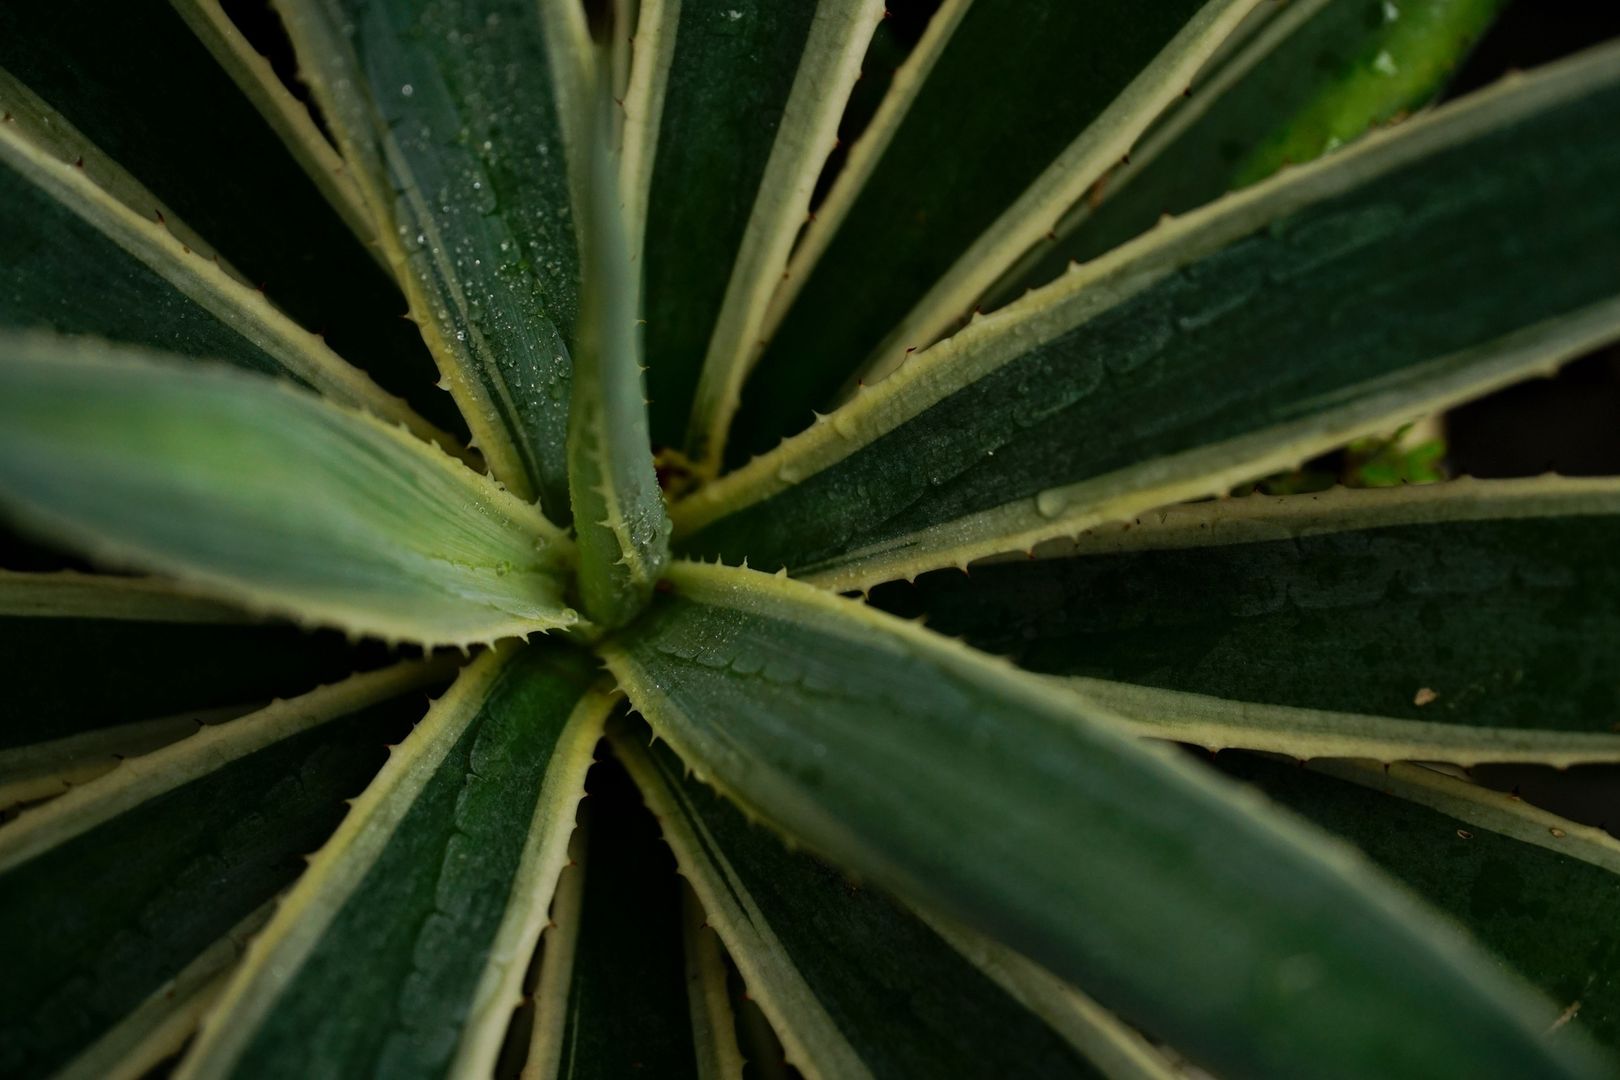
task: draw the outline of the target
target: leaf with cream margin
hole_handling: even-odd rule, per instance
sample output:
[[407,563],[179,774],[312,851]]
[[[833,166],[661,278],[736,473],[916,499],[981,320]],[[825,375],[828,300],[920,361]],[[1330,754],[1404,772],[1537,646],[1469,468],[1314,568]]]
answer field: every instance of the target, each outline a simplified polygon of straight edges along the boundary
[[587,654],[549,643],[494,650],[471,662],[390,759],[257,937],[176,1074],[179,1078],[310,1075],[382,1075],[398,1078],[468,1075],[492,1070],[564,862],[585,777],[612,698],[593,689],[598,673]]
[[596,67],[595,108],[587,126],[589,181],[578,211],[582,272],[566,444],[568,483],[578,550],[577,592],[586,615],[606,628],[621,625],[638,612],[655,585],[667,557],[671,529],[648,438],[648,413],[643,381],[639,275],[633,261],[622,194],[622,158],[615,144],[617,111],[605,59]]
[[289,700],[133,760],[0,828],[0,925],[7,972],[0,986],[0,1070],[8,1076],[70,1075],[96,1080],[126,1067],[178,1014],[186,1018],[176,1038],[190,1031],[189,996],[197,978],[212,976],[239,951],[226,941],[224,957],[204,958],[247,921],[262,921],[262,908],[301,873],[304,860],[344,817],[344,802],[360,791],[425,707],[425,691],[447,680],[454,667],[442,661],[408,664],[358,676]]
[[287,377],[342,403],[362,407],[391,422],[403,422],[420,436],[455,451],[459,445],[332,351],[317,334],[295,323],[241,277],[137,180],[99,150],[25,86],[0,69],[0,324],[2,328],[45,330],[106,338]]
[[173,575],[195,588],[253,609],[360,633],[432,644],[465,644],[571,626],[580,620],[563,598],[570,542],[533,508],[434,448],[367,415],[344,409],[298,389],[228,368],[177,364],[113,346],[36,336],[0,336],[0,509],[28,528],[105,561]]
[[613,741],[661,823],[665,838],[703,903],[707,917],[741,970],[750,998],[764,1008],[790,1049],[789,1061],[808,1076],[829,1078],[993,1075],[1167,1080],[1175,1074],[1139,1034],[1037,968],[967,931],[932,926],[877,889],[861,886],[810,855],[791,851],[712,790],[694,781],[667,746],[641,747],[633,732]]
[[0,67],[39,97],[65,123],[139,184],[106,186],[92,155],[85,155],[85,170],[139,217],[162,222],[206,259],[214,256],[309,333],[434,423],[466,439],[450,397],[435,387],[438,374],[416,328],[402,319],[407,304],[375,248],[375,231],[349,172],[303,102],[293,95],[255,46],[276,48],[261,31],[275,27],[273,19],[249,24],[256,36],[250,43],[224,9],[246,18],[249,12],[229,0],[175,0],[147,5],[103,4],[96,0],[19,0],[0,11]]
[[833,863],[1006,944],[1213,1071],[1259,1077],[1467,1074],[1476,1077],[1596,1075],[1579,1041],[1547,1044],[1535,1020],[1544,1006],[1350,851],[1158,746],[1128,737],[1111,716],[1037,678],[901,620],[788,577],[678,562],[646,614],[598,649],[635,708],[699,775]]
[[560,525],[569,519],[565,440],[580,268],[574,213],[587,180],[583,166],[593,57],[581,4],[516,0],[276,0],[295,48],[297,61],[378,226],[378,240],[440,370],[494,476],[522,498],[539,499],[546,513]]
[[1547,477],[1208,501],[1148,513],[1123,526],[1103,526],[1023,555],[880,586],[871,595],[879,606],[1056,679],[1099,707],[1128,718],[1140,733],[1214,748],[1247,747],[1296,756],[1567,764],[1620,760],[1620,686],[1613,677],[1613,644],[1620,636],[1620,480]]
[[817,179],[837,140],[837,125],[860,71],[863,52],[884,11],[880,0],[661,0],[656,6],[665,39],[647,65],[663,67],[638,82],[659,91],[659,108],[631,99],[653,117],[643,137],[656,139],[656,154],[649,163],[645,265],[652,433],[656,443],[681,450],[702,468],[714,468],[745,372],[756,357],[766,312],[806,218]]
[[677,551],[791,571],[837,589],[855,589],[1008,551],[1229,487],[1534,374],[1620,336],[1620,261],[1589,239],[1620,230],[1620,144],[1611,135],[1620,117],[1620,47],[1606,46],[1499,85],[1192,213],[1084,266],[933,347],[804,433],[674,507]]
[[1620,896],[1620,842],[1601,829],[1575,823],[1529,805],[1518,798],[1422,766],[1399,763],[1383,767],[1366,762],[1326,760],[1301,765],[1250,754],[1219,754],[1216,765],[1225,773],[1258,787],[1270,798],[1355,845],[1428,902],[1463,926],[1487,950],[1550,996],[1542,1017],[1551,1040],[1588,1034],[1620,1062],[1620,929],[1612,915]]
[[883,105],[858,141],[790,260],[759,338],[768,340],[743,390],[725,460],[736,464],[802,428],[873,355],[902,355],[927,344],[958,317],[1109,168],[1113,166],[1240,21],[1257,0],[1090,0],[951,0],[941,6]]

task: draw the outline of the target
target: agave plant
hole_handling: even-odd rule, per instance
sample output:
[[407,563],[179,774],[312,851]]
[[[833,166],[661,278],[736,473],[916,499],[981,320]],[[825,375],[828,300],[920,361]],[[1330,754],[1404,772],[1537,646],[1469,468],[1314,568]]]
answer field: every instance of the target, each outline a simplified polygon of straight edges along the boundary
[[19,533],[0,583],[8,719],[0,738],[0,1075],[530,1076],[1091,1077],[1579,1077],[1613,1074],[1620,1035],[1620,845],[1468,779],[1476,762],[1620,762],[1620,481],[1550,477],[1230,498],[1227,491],[1558,365],[1620,335],[1620,49],[1606,46],[1427,109],[1496,8],[1492,0],[944,0],[915,37],[874,0],[276,0],[295,66],[279,74],[215,0],[149,5],[13,0],[0,8],[0,509]]

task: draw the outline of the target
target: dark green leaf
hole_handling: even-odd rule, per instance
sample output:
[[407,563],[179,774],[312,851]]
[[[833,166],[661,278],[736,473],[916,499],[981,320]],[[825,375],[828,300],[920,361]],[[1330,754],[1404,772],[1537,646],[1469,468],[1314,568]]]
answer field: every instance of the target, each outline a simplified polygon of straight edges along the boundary
[[1101,1073],[1022,1001],[952,946],[941,934],[882,892],[858,884],[810,855],[788,851],[776,835],[745,820],[741,812],[713,791],[686,777],[680,760],[665,747],[641,748],[630,737],[616,742],[658,816],[686,877],[693,882],[713,924],[743,973],[751,998],[765,1007],[789,1049],[789,1061],[811,1077],[1025,1076],[1071,1077],[1171,1075],[1141,1039],[1116,1022],[1098,1025],[1072,990],[1046,994],[1071,1028],[1084,1027],[1093,1041],[1114,1043],[1135,1072]]
[[[830,195],[820,214],[836,231],[813,267],[797,265],[788,284],[797,294],[746,385],[727,457],[742,462],[809,423],[811,407],[826,409],[838,388],[858,370],[903,317],[1090,126],[1099,121],[1114,125],[1109,109],[1194,20],[1211,19],[1220,25],[1248,4],[1202,0],[1162,0],[1149,6],[1124,0],[982,0],[945,6],[957,25],[931,57],[932,69],[901,118],[882,130],[880,156],[857,192]],[[1136,108],[1099,171],[1114,161],[1165,102],[1156,96]],[[1213,46],[1218,34],[1201,36],[1189,56]],[[1034,236],[1044,235],[1053,222],[1042,221]],[[929,341],[907,340],[899,350]],[[1183,81],[1166,91],[1179,94]]]
[[656,137],[645,254],[648,281],[653,433],[658,441],[685,451],[694,469],[713,476],[746,371],[757,357],[768,310],[808,211],[817,178],[835,144],[840,114],[859,73],[863,51],[884,10],[880,0],[793,0],[775,3],[692,0],[660,14],[656,38],[674,37],[652,46],[654,76],[636,79],[647,94],[629,101],[632,120],[638,106],[655,115],[641,139]]
[[49,1076],[81,1055],[109,1066],[101,1039],[118,1043],[143,1033],[114,1030],[144,1003],[153,1002],[130,1026],[147,1030],[167,1015],[166,983],[288,885],[344,814],[343,801],[359,792],[386,757],[385,744],[396,740],[422,712],[421,690],[444,675],[444,668],[416,665],[363,676],[282,704],[138,759],[0,829],[0,925],[7,975],[0,983],[0,1071],[9,1076]]
[[810,28],[817,0],[682,0],[668,32],[675,40],[656,121],[656,155],[652,164],[644,249],[649,377],[653,437],[658,444],[682,448],[693,394],[743,235]]
[[198,302],[173,287],[164,277],[18,171],[13,152],[0,159],[0,248],[4,278],[0,293],[0,317],[7,327],[25,327],[94,335],[126,343],[176,350],[185,355],[224,360],[269,374],[284,370],[277,358]]
[[1100,528],[1044,557],[943,571],[874,590],[874,602],[1038,672],[1073,677],[1074,689],[1138,722],[1145,732],[1212,747],[1249,746],[1292,754],[1461,761],[1620,761],[1620,683],[1614,679],[1613,647],[1620,633],[1620,483],[1549,478],[1205,502],[1148,515],[1126,528]]
[[519,1002],[522,976],[543,927],[608,699],[590,690],[596,671],[588,656],[554,646],[531,646],[485,655],[468,667],[387,764],[265,928],[182,1067],[182,1076],[380,1075],[397,1078],[467,1075],[491,1069],[510,1016]]
[[559,523],[568,518],[565,442],[571,349],[578,301],[579,267],[571,193],[585,178],[571,173],[567,147],[580,149],[590,55],[581,6],[511,0],[287,0],[280,4],[302,68],[380,226],[379,237],[447,383],[496,477],[521,496],[538,499]]
[[155,197],[0,69],[0,200],[0,328],[23,328],[100,336],[128,344],[164,347],[190,357],[221,360],[249,369],[285,375],[338,401],[365,408],[448,448],[455,443],[326,347],[317,336],[294,323],[218,261],[197,236],[177,220],[170,225],[161,209],[136,212],[131,204],[150,206]]
[[[407,307],[398,289],[291,156],[282,141],[169,4],[106,4],[93,0],[14,0],[0,9],[0,66],[24,83],[139,181],[299,323],[438,425],[452,429],[461,424],[449,398],[434,387],[437,374],[415,328],[401,318]],[[81,277],[96,267],[86,258],[66,296],[84,307],[104,307],[108,295]],[[132,339],[142,343],[180,349],[180,339]],[[48,233],[59,250],[73,232]],[[155,206],[131,207],[150,220]],[[199,349],[191,355],[220,356],[215,349]],[[36,317],[51,308],[34,307]]]
[[841,865],[1008,944],[1191,1057],[1220,1072],[1246,1077],[1591,1075],[1580,1048],[1547,1045],[1535,1021],[1540,1009],[1478,954],[1327,838],[1277,816],[1166,752],[1123,737],[1074,698],[943,638],[799,582],[728,568],[677,563],[644,618],[601,648],[605,661],[654,730],[724,791]]
[[982,320],[925,353],[803,435],[676,507],[677,550],[799,572],[837,588],[855,588],[1010,550],[1225,488],[1505,383],[1541,372],[1620,334],[1620,261],[1590,238],[1620,231],[1620,140],[1620,50],[1609,47],[1523,77],[1189,215]]
[[1425,899],[1466,928],[1487,949],[1544,990],[1552,1000],[1544,1020],[1560,1039],[1562,1027],[1588,1032],[1611,1051],[1620,1051],[1620,926],[1612,915],[1620,901],[1620,843],[1603,831],[1579,825],[1525,805],[1521,800],[1411,764],[1382,768],[1349,762],[1321,762],[1305,767],[1245,754],[1222,754],[1217,760],[1223,772],[1259,786],[1270,798],[1352,842]]

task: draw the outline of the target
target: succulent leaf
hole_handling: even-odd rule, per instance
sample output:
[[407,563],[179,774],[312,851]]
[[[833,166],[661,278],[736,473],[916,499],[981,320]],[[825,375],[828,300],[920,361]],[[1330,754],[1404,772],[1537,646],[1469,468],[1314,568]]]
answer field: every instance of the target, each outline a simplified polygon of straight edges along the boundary
[[1127,525],[1101,527],[1027,557],[934,574],[873,590],[877,604],[1038,672],[1056,676],[1094,705],[1126,718],[1143,734],[1219,749],[1244,746],[1308,758],[1331,756],[1392,760],[1620,762],[1620,687],[1613,678],[1613,642],[1620,638],[1620,481],[1548,478],[1520,481],[1459,481],[1437,485],[1194,503],[1144,515]]
[[[788,577],[681,562],[644,617],[600,648],[607,665],[652,729],[721,790],[812,849],[882,886],[994,936],[1213,1070],[1254,1077],[1464,1074],[1472,1076],[1593,1075],[1596,1067],[1579,1042],[1548,1044],[1530,999],[1456,936],[1346,849],[1216,782],[1193,765],[1129,739],[1077,699],[937,635]],[[1240,956],[1244,976],[1234,981],[1230,965]]]
[[111,562],[174,575],[200,590],[256,610],[361,633],[433,644],[466,644],[572,626],[580,620],[564,599],[569,541],[532,508],[406,432],[276,382],[221,367],[184,366],[94,343],[14,336],[0,338],[0,505],[33,529]]
[[1403,763],[1385,767],[1354,761],[1320,761],[1301,766],[1243,753],[1219,757],[1221,771],[1258,787],[1272,799],[1323,828],[1349,840],[1434,907],[1464,927],[1489,951],[1542,989],[1548,995],[1542,1018],[1551,1039],[1561,1039],[1574,1022],[1610,1052],[1620,1051],[1620,980],[1609,958],[1620,945],[1620,933],[1611,917],[1620,887],[1620,844],[1610,834],[1531,807],[1516,798],[1425,767]]
[[564,860],[586,771],[611,699],[593,691],[594,669],[587,657],[557,644],[486,653],[468,666],[384,766],[250,948],[179,1072],[182,1077],[306,1075],[315,1072],[416,1077],[491,1070],[511,1013],[519,1002],[523,973],[546,920],[547,907]]
[[[862,53],[884,9],[879,0],[795,0],[684,0],[665,5],[657,122],[643,137],[657,140],[650,166],[645,262],[652,434],[656,444],[683,449],[694,463],[712,473],[743,376],[756,355],[765,312],[808,212],[813,187],[836,138],[837,123],[859,71]],[[773,124],[761,124],[761,115],[781,118]]]
[[[723,797],[689,777],[679,759],[665,746],[642,747],[630,733],[614,743],[655,811],[684,875],[693,883],[713,925],[743,974],[750,996],[764,1007],[789,1048],[789,1061],[808,1077],[894,1077],[995,1074],[1052,1077],[1171,1077],[1168,1065],[1141,1037],[1055,980],[1027,979],[1015,992],[954,947],[952,939],[976,942],[977,936],[961,930],[946,937],[889,896],[858,884],[809,854],[789,851],[772,833],[751,824]],[[1088,1051],[1113,1057],[1111,1070],[1101,1070],[1086,1059]],[[1049,1007],[1055,1024],[1037,1013]]]
[[0,984],[0,1069],[10,1076],[49,1075],[61,1070],[104,1076],[94,1065],[129,1068],[143,1056],[150,1065],[173,1049],[162,1041],[162,1028],[172,1017],[197,1007],[195,998],[240,952],[233,940],[262,918],[262,909],[302,870],[302,857],[322,842],[343,815],[343,801],[357,793],[386,757],[385,743],[395,740],[422,711],[421,691],[447,677],[446,665],[414,663],[355,677],[214,728],[125,765],[25,815],[0,831],[0,929],[8,976]]
[[[314,338],[371,376],[388,392],[405,398],[421,416],[465,441],[465,428],[450,399],[433,385],[439,376],[415,326],[400,318],[407,306],[375,246],[375,233],[349,173],[301,101],[296,101],[226,17],[218,0],[181,0],[173,5],[107,5],[95,0],[20,0],[0,10],[0,67],[45,100],[61,121],[106,155],[143,188],[137,199],[97,168],[97,155],[80,149],[65,160],[82,157],[89,176],[149,222],[160,212],[168,229],[196,251],[212,250]],[[151,343],[177,349],[178,339]],[[79,273],[96,273],[88,260]],[[19,115],[9,99],[3,108]]]
[[0,73],[0,103],[6,110],[0,137],[0,327],[92,335],[134,345],[178,350],[185,355],[223,360],[246,369],[287,376],[341,402],[367,409],[451,450],[459,445],[337,356],[318,337],[294,323],[197,244],[202,242],[178,219],[171,229],[160,207],[145,217],[122,199],[137,200],[145,190],[19,84]]
[[[581,806],[581,821],[569,865],[562,871],[552,925],[543,938],[534,1029],[525,1066],[525,1074],[539,1080],[559,1077],[608,1079],[639,1074],[675,1080],[708,1080],[729,1074],[701,1061],[694,1018],[698,985],[689,984],[683,887],[674,873],[671,858],[620,765],[610,760],[598,763],[587,782],[589,797]],[[741,1080],[740,1061],[732,1031],[711,1029],[707,1037],[731,1039],[732,1080]],[[729,1004],[718,1020],[730,1025]]]
[[811,409],[828,409],[839,389],[878,352],[900,356],[927,343],[955,319],[1107,169],[1120,159],[1162,108],[1182,92],[1196,69],[1257,0],[1161,0],[1149,6],[1127,0],[1081,3],[1070,0],[977,0],[942,7],[945,33],[929,40],[926,78],[901,98],[905,111],[867,130],[878,160],[857,170],[843,193],[832,190],[788,271],[767,345],[742,393],[726,461],[739,463],[807,425]]
[[554,521],[566,524],[569,506],[565,448],[570,372],[580,285],[575,210],[584,180],[579,163],[589,102],[590,45],[580,5],[487,0],[468,6],[441,0],[279,0],[300,64],[378,225],[378,237],[452,394],[496,477],[520,497],[537,498]]
[[670,525],[648,442],[648,417],[643,385],[638,276],[632,262],[620,187],[622,162],[616,149],[609,67],[605,57],[596,65],[597,104],[590,130],[588,195],[582,202],[579,225],[584,283],[581,289],[567,438],[568,480],[579,553],[578,586],[584,611],[604,628],[623,625],[642,608],[658,580],[667,556]]
[[1441,482],[1447,409],[1620,340],[1620,41],[1419,115],[1502,0],[919,0],[312,0],[171,0],[166,6],[11,0],[0,7],[0,678],[0,1075],[81,1080],[247,1076],[816,1078],[945,1076],[1582,1077],[1612,1074],[1620,1049],[1619,841],[1465,780],[1471,762],[1614,763],[1620,480]]
[[1620,48],[1608,46],[1509,82],[1211,205],[1084,266],[926,351],[816,426],[674,507],[677,551],[793,571],[836,589],[857,588],[1012,550],[1177,501],[1209,495],[1503,384],[1553,370],[1560,362],[1620,336],[1620,262],[1586,239],[1620,230],[1620,145],[1610,136],[1620,112]]

